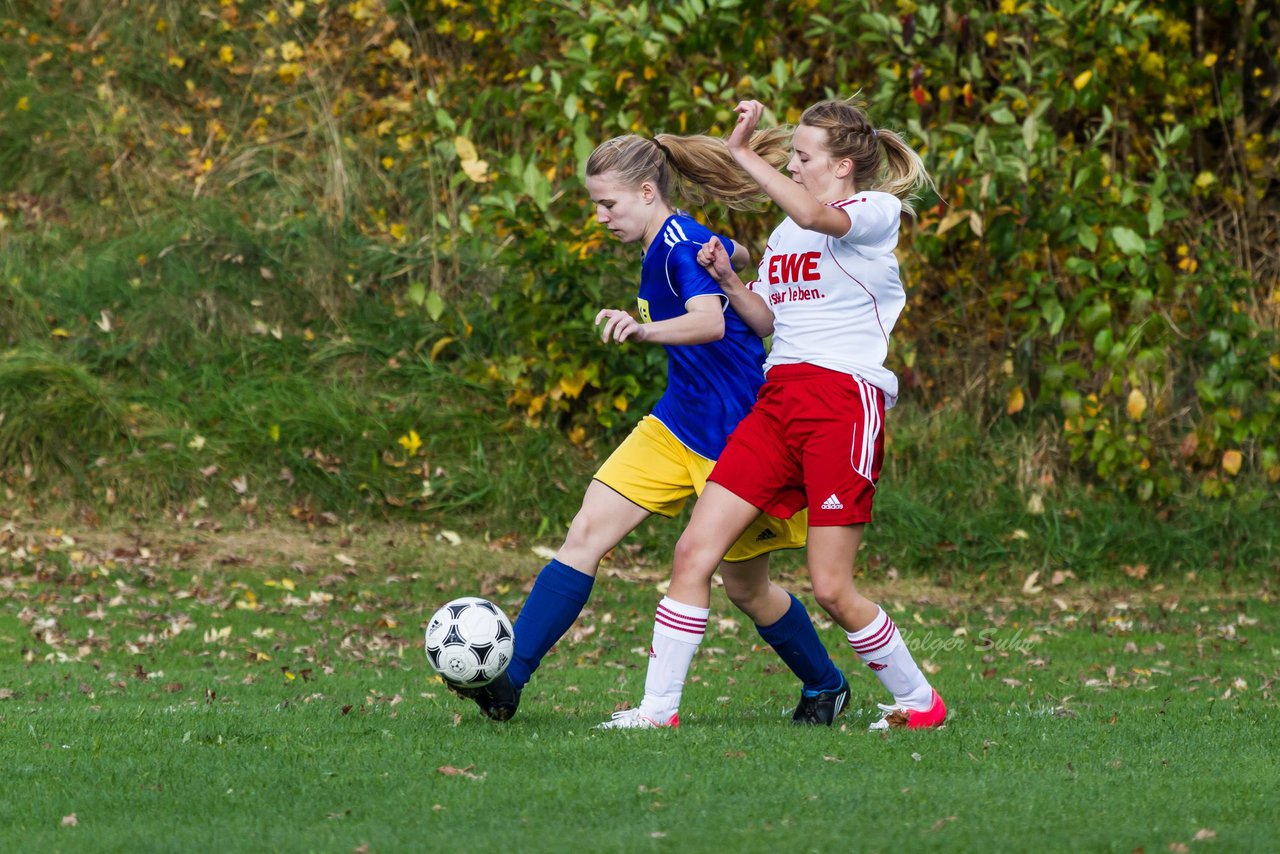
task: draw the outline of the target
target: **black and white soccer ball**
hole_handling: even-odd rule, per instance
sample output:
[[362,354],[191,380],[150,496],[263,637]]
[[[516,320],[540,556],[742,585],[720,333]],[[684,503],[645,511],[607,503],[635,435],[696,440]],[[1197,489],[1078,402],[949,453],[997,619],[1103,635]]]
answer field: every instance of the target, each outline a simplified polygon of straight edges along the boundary
[[479,687],[490,683],[505,671],[513,655],[514,636],[511,622],[497,605],[481,597],[461,597],[446,603],[431,618],[425,633],[425,650],[430,663],[443,679],[457,686],[467,688]]

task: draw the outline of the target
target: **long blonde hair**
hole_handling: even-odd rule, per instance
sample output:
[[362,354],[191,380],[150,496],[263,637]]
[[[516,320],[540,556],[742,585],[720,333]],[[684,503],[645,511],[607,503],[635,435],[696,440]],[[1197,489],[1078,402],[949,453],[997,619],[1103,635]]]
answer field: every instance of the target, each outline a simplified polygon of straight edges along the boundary
[[[600,144],[588,158],[585,170],[588,178],[613,171],[626,186],[636,187],[647,181],[652,183],[669,205],[674,195],[692,206],[700,207],[714,201],[736,210],[753,210],[769,200],[761,188],[734,160],[723,140],[706,135],[683,136],[663,133],[650,138],[634,134],[619,136]],[[750,142],[751,147],[775,168],[783,168],[789,157],[790,130],[785,128],[757,130]]]
[[919,154],[906,143],[898,132],[873,126],[862,105],[853,100],[833,100],[821,101],[809,107],[801,115],[800,124],[826,130],[826,151],[835,159],[850,158],[854,167],[855,187],[864,190],[878,190],[899,196],[907,213],[914,213],[910,202],[923,187],[937,190]]

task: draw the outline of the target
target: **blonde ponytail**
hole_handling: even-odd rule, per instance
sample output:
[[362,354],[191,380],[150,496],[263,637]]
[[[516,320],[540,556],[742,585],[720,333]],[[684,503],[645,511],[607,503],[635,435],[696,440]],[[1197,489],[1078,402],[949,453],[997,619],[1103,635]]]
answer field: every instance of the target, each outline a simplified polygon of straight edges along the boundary
[[[652,183],[665,201],[671,205],[673,196],[693,207],[701,207],[714,201],[736,210],[754,209],[768,201],[768,197],[733,158],[723,140],[706,135],[685,136],[659,133],[650,139],[633,133],[608,140],[597,147],[587,160],[585,172],[588,177],[614,172],[625,186],[637,187],[646,181]],[[758,131],[751,137],[751,147],[775,168],[783,168],[789,158],[790,128],[772,128]]]
[[[678,194],[694,206],[702,206],[714,201],[736,210],[756,209],[769,199],[760,187],[734,159],[722,139],[705,135],[680,136],[660,133],[653,139],[667,155],[667,161],[675,170],[678,181]],[[755,131],[750,142],[751,148],[775,168],[783,169],[790,156],[789,148],[791,133],[790,128],[771,128]]]
[[915,215],[910,201],[919,197],[917,192],[927,187],[936,193],[936,187],[920,156],[897,132],[881,128],[875,132],[884,155],[884,168],[876,189],[898,196],[902,201],[904,212]]
[[904,212],[915,213],[910,203],[922,187],[936,189],[920,155],[907,144],[898,132],[873,126],[861,104],[855,97],[847,100],[831,100],[820,102],[806,109],[800,118],[800,124],[827,131],[827,150],[834,159],[848,158],[853,162],[856,187],[860,190],[878,190],[896,195],[902,201]]

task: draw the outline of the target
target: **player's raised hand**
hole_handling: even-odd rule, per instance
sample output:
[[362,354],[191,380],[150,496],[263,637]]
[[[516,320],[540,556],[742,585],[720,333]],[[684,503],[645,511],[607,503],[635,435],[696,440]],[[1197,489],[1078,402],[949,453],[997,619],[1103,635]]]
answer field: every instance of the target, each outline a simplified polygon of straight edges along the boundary
[[759,101],[751,100],[738,102],[734,109],[738,116],[737,123],[727,139],[726,144],[730,149],[739,148],[749,148],[751,138],[757,128],[765,107]]
[[727,280],[732,272],[731,262],[729,256],[720,240],[713,237],[699,249],[697,260],[719,284]]
[[601,334],[602,341],[606,343],[613,341],[620,343],[632,339],[639,341],[644,341],[644,326],[634,319],[628,312],[614,309],[602,309],[595,318],[595,324],[598,328],[603,323]]

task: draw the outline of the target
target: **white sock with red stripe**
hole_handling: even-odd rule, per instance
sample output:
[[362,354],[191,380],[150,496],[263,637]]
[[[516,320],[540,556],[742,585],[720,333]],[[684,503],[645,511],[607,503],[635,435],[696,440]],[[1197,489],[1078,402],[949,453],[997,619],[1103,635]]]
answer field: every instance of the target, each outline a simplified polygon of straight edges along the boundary
[[709,609],[687,605],[665,596],[657,607],[644,698],[640,707],[641,712],[659,723],[665,723],[678,712],[684,682],[693,658],[705,634]]
[[933,691],[932,687],[918,667],[892,619],[879,607],[876,617],[863,629],[847,634],[849,644],[892,694],[896,703],[911,709],[926,710],[931,707]]

